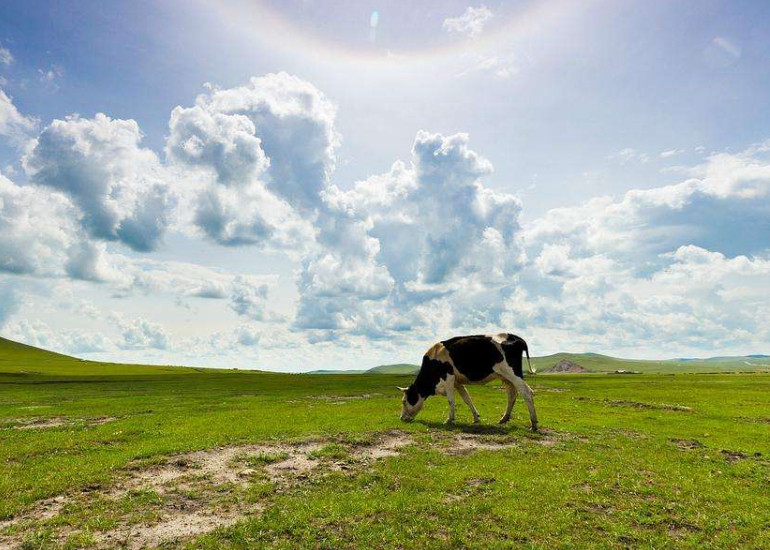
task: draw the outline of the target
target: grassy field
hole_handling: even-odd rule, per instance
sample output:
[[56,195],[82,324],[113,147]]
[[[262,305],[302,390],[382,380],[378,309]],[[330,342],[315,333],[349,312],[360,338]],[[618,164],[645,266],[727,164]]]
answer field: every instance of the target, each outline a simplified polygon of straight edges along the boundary
[[39,548],[59,547],[322,548],[412,547],[431,548],[770,548],[770,374],[553,375],[530,378],[543,430],[539,435],[528,432],[524,403],[517,403],[512,423],[502,428],[494,424],[504,408],[505,394],[498,385],[469,388],[483,419],[480,426],[471,425],[469,410],[458,404],[458,424],[449,428],[442,424],[448,408],[443,398],[432,398],[415,423],[403,424],[398,419],[400,394],[394,386],[408,384],[410,376],[385,374],[299,375],[89,363],[4,342],[0,348],[0,547]]

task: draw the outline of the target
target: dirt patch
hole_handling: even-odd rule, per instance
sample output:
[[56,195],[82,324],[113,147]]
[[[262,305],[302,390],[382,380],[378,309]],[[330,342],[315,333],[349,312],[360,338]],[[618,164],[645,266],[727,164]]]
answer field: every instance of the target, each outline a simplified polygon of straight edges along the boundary
[[32,429],[37,429],[54,428],[63,426],[74,423],[65,417],[50,417],[48,418],[26,418],[10,420],[8,427],[15,429],[23,430]]
[[738,420],[745,422],[755,423],[770,424],[770,417],[737,417],[737,421]]
[[[601,402],[614,407],[623,407],[640,409],[661,410],[683,412],[693,412],[691,407],[676,404],[640,402],[624,400],[613,400],[604,398]],[[575,399],[585,401],[595,401],[595,399],[580,396]]]
[[[345,470],[352,473],[373,461],[399,454],[399,449],[413,443],[411,436],[400,432],[391,432],[351,444],[331,443],[344,449],[347,455],[345,463],[315,454],[332,440],[321,440],[292,443],[222,447],[170,456],[157,465],[140,460],[130,464],[110,487],[92,486],[73,493],[40,501],[21,516],[0,523],[0,547],[22,547],[24,534],[38,527],[59,525],[53,538],[61,544],[78,531],[65,521],[49,521],[66,514],[69,506],[86,506],[96,501],[115,503],[115,509],[137,492],[156,495],[159,503],[157,512],[151,519],[133,523],[126,518],[120,520],[114,529],[93,534],[98,546],[136,548],[154,547],[163,543],[183,540],[229,525],[262,509],[263,503],[246,498],[253,484],[268,484],[266,491],[271,494],[276,486],[287,488],[306,481],[317,471]],[[222,503],[222,494],[233,497]]]
[[358,457],[365,460],[375,460],[398,455],[401,449],[414,443],[413,439],[410,435],[402,433],[395,432],[387,434],[375,445],[369,445],[358,448],[354,454]]
[[691,412],[693,408],[676,404],[656,403],[637,402],[633,401],[619,400],[606,400],[604,401],[612,406],[621,407],[627,407],[645,409],[663,410],[685,412]]
[[732,463],[748,458],[748,455],[742,452],[738,451],[732,451],[723,449],[720,452],[725,459],[726,459],[728,463]]
[[[364,438],[346,437],[330,438],[293,443],[255,444],[214,448],[168,456],[159,463],[150,463],[145,459],[129,464],[110,485],[104,487],[97,485],[41,501],[19,516],[0,524],[0,547],[22,548],[26,534],[41,529],[52,532],[55,544],[66,545],[68,538],[89,532],[97,547],[121,547],[136,549],[180,542],[232,524],[246,517],[260,513],[274,493],[293,489],[334,471],[355,475],[377,460],[398,455],[406,447],[415,443],[412,434],[394,431]],[[539,436],[518,437],[467,433],[439,436],[445,453],[463,454],[481,450],[498,450],[532,444],[549,446],[557,443],[560,434],[549,432]],[[83,524],[86,517],[112,514],[109,530]],[[491,478],[468,480],[466,490],[479,490],[495,481]],[[150,504],[127,504],[139,501],[142,495],[152,500]]]
[[701,449],[707,447],[699,441],[695,440],[675,439],[669,439],[669,442],[676,446],[679,450],[690,450]]
[[29,430],[53,428],[82,425],[91,426],[101,425],[116,420],[116,418],[110,417],[102,417],[90,419],[75,419],[59,416],[53,417],[40,417],[11,419],[6,421],[3,427],[20,430]]
[[519,448],[528,443],[541,445],[548,447],[555,445],[560,439],[561,434],[549,431],[547,432],[542,432],[539,437],[514,438],[507,436],[476,435],[467,433],[455,435],[449,442],[445,449],[446,454],[453,455],[464,455],[472,452],[488,450],[491,451],[500,450],[508,448]]
[[330,401],[345,401],[356,400],[369,399],[375,397],[379,397],[384,394],[378,393],[367,393],[369,394],[353,395],[342,396],[330,395],[319,395],[305,396],[305,399],[319,400]]
[[[226,514],[207,511],[196,511],[188,514],[174,515],[158,523],[151,525],[141,525],[133,526],[122,531],[115,531],[109,532],[97,538],[98,542],[107,547],[117,546],[136,550],[144,548],[154,548],[161,545],[176,543],[192,537],[234,524],[243,517],[240,513],[232,513]],[[256,512],[260,509],[254,506],[251,512]]]

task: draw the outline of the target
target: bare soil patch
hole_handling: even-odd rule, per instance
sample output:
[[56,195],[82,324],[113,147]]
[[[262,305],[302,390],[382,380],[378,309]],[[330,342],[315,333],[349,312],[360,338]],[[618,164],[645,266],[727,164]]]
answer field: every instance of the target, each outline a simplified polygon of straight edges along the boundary
[[[23,548],[25,534],[43,527],[53,530],[54,541],[64,545],[69,537],[79,534],[91,507],[94,514],[114,513],[112,527],[101,531],[90,527],[96,548],[119,547],[137,549],[179,542],[232,524],[246,517],[260,513],[273,493],[291,489],[328,472],[339,471],[354,475],[374,461],[397,455],[415,442],[411,434],[394,431],[359,439],[331,438],[292,443],[256,444],[222,447],[173,455],[149,465],[146,459],[129,464],[108,487],[90,486],[73,493],[42,500],[16,518],[0,523],[0,547]],[[549,432],[539,437],[518,437],[470,433],[459,433],[443,440],[446,454],[465,454],[480,450],[499,450],[531,443],[549,446],[559,441],[558,434]],[[133,509],[125,503],[136,501],[138,495],[151,495],[150,509]],[[479,489],[495,480],[494,478],[469,480],[468,489]],[[255,486],[261,489],[260,498],[253,498]]]
[[669,442],[676,446],[679,450],[688,450],[701,449],[706,447],[704,444],[697,440],[673,439],[669,439]]
[[744,422],[755,423],[770,424],[770,417],[738,417],[737,419]]
[[9,419],[5,421],[2,427],[20,430],[29,430],[53,428],[68,426],[84,425],[89,426],[95,426],[116,420],[116,418],[110,417],[103,417],[87,419],[76,419],[60,416],[52,417],[31,417]]
[[[602,402],[611,406],[618,407],[622,407],[642,409],[659,410],[682,412],[693,412],[691,407],[676,404],[640,402],[625,400],[613,400],[604,398]],[[596,401],[598,400],[582,396],[577,398],[578,400],[585,401]]]

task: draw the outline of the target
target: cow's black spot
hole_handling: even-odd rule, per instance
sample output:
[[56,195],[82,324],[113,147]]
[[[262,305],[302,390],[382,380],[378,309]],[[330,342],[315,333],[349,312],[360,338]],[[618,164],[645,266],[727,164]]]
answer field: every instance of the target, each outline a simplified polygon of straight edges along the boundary
[[440,381],[446,379],[452,372],[452,368],[450,364],[424,356],[421,368],[414,382],[407,390],[407,400],[412,406],[417,403],[419,396],[426,398],[435,394],[436,386]]
[[502,361],[503,357],[494,342],[488,336],[473,335],[475,336],[457,337],[441,342],[449,353],[456,369],[471,381],[480,381],[492,374],[494,365]]

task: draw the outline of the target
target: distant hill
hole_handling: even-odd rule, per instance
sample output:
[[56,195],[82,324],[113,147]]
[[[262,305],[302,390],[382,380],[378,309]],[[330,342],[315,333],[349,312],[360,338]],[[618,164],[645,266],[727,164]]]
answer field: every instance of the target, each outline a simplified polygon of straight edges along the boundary
[[310,371],[307,374],[415,374],[419,369],[419,365],[407,364],[391,364],[387,365],[381,365],[369,369],[359,370],[343,370],[325,369]]
[[308,371],[307,374],[362,374],[368,372],[365,370],[358,369],[350,370],[345,370],[323,369],[318,370]]
[[589,372],[614,372],[618,370],[637,371],[644,373],[678,373],[717,372],[770,372],[770,358],[763,356],[729,356],[698,359],[683,358],[658,360],[638,360],[618,358],[595,353],[558,353],[553,355],[531,358],[539,372],[545,373],[556,364],[565,360],[578,364]]
[[80,359],[20,343],[0,337],[0,375],[7,375],[17,377],[32,377],[41,375],[66,376],[123,375],[149,375],[191,373],[212,369],[166,366],[158,366],[131,364],[105,363]]
[[388,365],[380,365],[367,370],[366,373],[373,374],[416,374],[419,370],[420,366],[413,364],[390,364]]
[[580,365],[572,361],[565,359],[563,359],[552,366],[542,371],[544,373],[582,373],[591,372],[586,369]]

